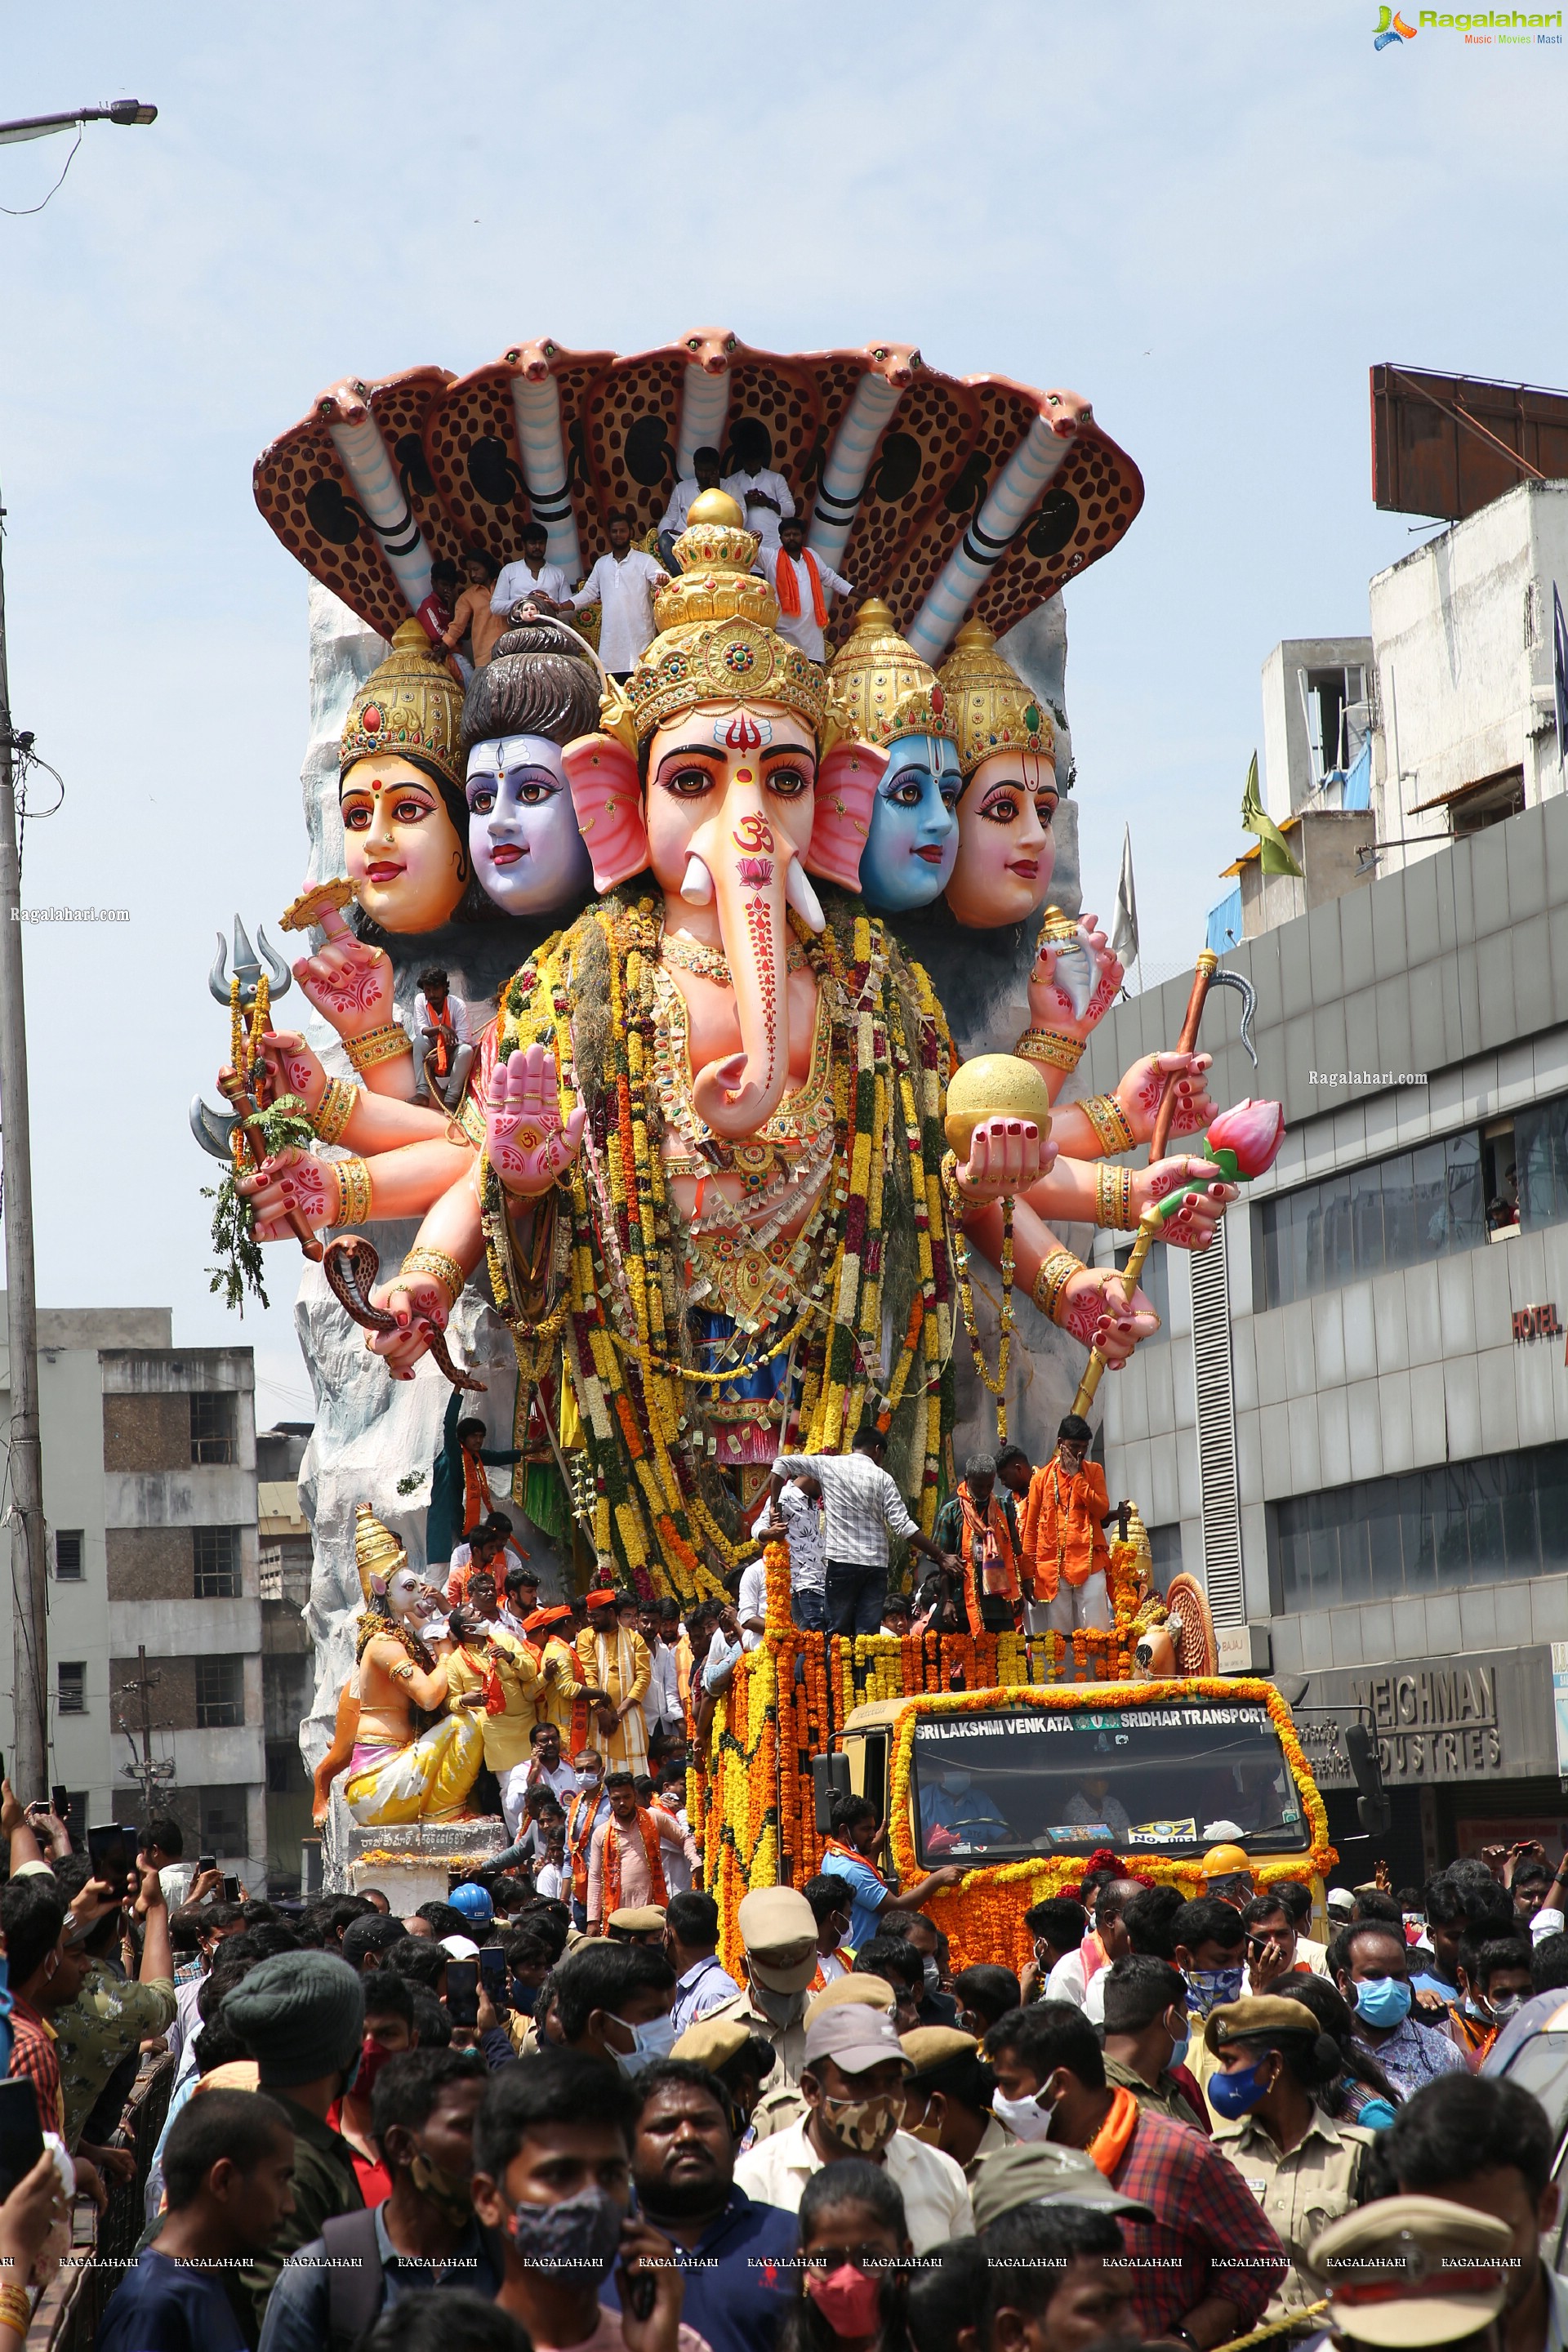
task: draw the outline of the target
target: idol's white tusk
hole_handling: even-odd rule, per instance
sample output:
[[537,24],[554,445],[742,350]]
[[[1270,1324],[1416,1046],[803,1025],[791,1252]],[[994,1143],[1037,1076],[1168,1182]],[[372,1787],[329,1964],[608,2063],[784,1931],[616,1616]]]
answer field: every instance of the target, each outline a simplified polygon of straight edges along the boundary
[[700,906],[711,903],[715,892],[710,873],[702,859],[692,853],[689,859],[680,891],[681,898],[689,904]]
[[810,880],[797,859],[791,859],[785,887],[786,899],[812,931],[820,934],[826,928],[826,916]]

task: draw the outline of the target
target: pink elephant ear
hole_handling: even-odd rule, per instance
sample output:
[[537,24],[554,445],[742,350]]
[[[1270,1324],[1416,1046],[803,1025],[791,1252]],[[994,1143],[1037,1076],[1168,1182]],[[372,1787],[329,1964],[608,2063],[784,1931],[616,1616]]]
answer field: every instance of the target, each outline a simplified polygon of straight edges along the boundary
[[868,835],[877,784],[888,763],[888,751],[858,741],[841,740],[829,751],[817,769],[814,829],[802,862],[810,874],[853,891],[858,890],[860,859]]
[[648,861],[648,846],[642,808],[642,792],[636,757],[620,740],[601,732],[579,738],[564,747],[562,755],[580,832],[590,853],[595,887],[602,894],[644,870]]

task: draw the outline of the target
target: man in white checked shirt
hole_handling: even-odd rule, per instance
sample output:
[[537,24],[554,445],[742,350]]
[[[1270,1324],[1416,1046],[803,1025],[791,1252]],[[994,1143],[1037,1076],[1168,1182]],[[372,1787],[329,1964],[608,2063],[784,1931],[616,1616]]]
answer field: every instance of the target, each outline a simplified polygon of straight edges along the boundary
[[784,1482],[808,1470],[820,1484],[825,1511],[827,1631],[833,1634],[873,1633],[879,1631],[886,1599],[889,1534],[903,1537],[914,1549],[949,1570],[957,1565],[918,1529],[892,1477],[881,1467],[885,1439],[874,1423],[867,1423],[857,1432],[851,1454],[778,1456],[772,1470],[770,1500],[775,1512]]

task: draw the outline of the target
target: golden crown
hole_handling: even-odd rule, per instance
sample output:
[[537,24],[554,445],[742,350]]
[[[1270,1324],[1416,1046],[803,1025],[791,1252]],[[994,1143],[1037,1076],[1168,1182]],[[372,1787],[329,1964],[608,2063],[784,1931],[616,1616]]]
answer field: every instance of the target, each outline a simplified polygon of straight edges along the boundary
[[741,509],[725,493],[710,490],[693,501],[689,525],[674,543],[681,573],[656,594],[655,610],[661,632],[644,652],[626,689],[608,689],[602,704],[605,727],[639,751],[668,720],[700,703],[760,700],[780,703],[802,719],[822,744],[828,691],[826,675],[802,650],[776,633],[777,604],[769,581],[751,572],[759,541],[740,527]]
[[460,751],[463,690],[447,667],[444,655],[433,647],[422,623],[412,617],[398,626],[392,642],[392,651],[353,698],[341,739],[340,774],[355,761],[384,752],[423,758],[433,763],[460,793],[464,782]]
[[984,623],[972,619],[959,630],[953,651],[938,676],[950,702],[950,730],[958,745],[962,772],[966,783],[984,759],[1009,750],[1029,751],[1054,761],[1054,729],[1039,700],[997,651],[994,634]]
[[367,1505],[362,1504],[357,1507],[355,1522],[355,1555],[362,1592],[367,1604],[373,1600],[372,1579],[378,1576],[385,1580],[406,1564],[406,1553],[388,1528],[374,1515]]
[[861,606],[854,633],[834,661],[829,675],[833,711],[842,734],[886,748],[907,736],[928,735],[954,740],[946,692],[932,671],[895,630],[892,614],[882,601],[871,597]]

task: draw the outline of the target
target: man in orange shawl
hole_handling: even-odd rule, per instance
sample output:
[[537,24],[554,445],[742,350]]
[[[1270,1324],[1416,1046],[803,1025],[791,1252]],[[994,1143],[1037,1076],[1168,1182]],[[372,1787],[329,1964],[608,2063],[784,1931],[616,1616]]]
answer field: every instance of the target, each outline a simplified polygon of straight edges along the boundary
[[[997,1489],[997,1463],[990,1454],[974,1454],[965,1461],[963,1480],[938,1514],[932,1539],[943,1554],[956,1558],[962,1566],[969,1630],[973,1633],[1009,1630],[1016,1624],[1020,1597],[1018,1568],[1019,1538],[1012,1495]],[[988,1599],[994,1605],[988,1613],[984,1606]]]
[[1023,1569],[1034,1605],[1032,1630],[1068,1633],[1084,1629],[1110,1629],[1112,1620],[1106,1575],[1110,1561],[1104,1526],[1111,1517],[1102,1467],[1087,1459],[1091,1433],[1083,1418],[1070,1413],[1059,1423],[1058,1449],[1051,1461],[1034,1474],[1026,1505],[1022,1538]]
[[611,1814],[593,1832],[589,1851],[586,1904],[588,1935],[598,1936],[610,1915],[620,1909],[668,1905],[668,1895],[660,1849],[667,1846],[682,1853],[692,1873],[700,1866],[694,1841],[663,1808],[640,1806],[631,1773],[612,1769],[605,1781]]

